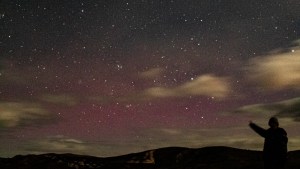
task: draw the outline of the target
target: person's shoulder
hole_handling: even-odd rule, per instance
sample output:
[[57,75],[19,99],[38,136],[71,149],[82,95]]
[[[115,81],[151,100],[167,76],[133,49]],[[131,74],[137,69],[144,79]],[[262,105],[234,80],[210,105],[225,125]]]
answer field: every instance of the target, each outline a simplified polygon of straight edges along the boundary
[[285,129],[281,128],[278,128],[278,132],[279,131],[286,134],[286,133]]
[[280,127],[279,126],[278,130],[285,131],[285,129]]

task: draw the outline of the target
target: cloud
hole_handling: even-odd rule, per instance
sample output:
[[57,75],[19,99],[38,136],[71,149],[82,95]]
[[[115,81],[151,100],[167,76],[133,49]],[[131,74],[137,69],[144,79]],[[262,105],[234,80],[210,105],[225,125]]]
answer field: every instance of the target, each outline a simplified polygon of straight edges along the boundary
[[300,47],[294,49],[290,49],[290,52],[281,53],[261,58],[256,58],[251,60],[250,63],[251,67],[248,69],[249,73],[248,78],[258,84],[262,87],[266,89],[276,90],[287,89],[291,89],[300,90]]
[[192,80],[175,87],[151,87],[144,90],[115,98],[110,96],[90,96],[88,99],[92,101],[96,101],[100,103],[105,104],[116,102],[124,103],[131,102],[129,103],[136,102],[147,101],[151,99],[160,98],[178,97],[201,96],[205,96],[217,98],[221,99],[229,95],[231,91],[230,83],[229,82],[229,78],[223,77],[217,77],[211,74],[207,74],[205,75],[199,76]]
[[51,118],[51,114],[46,110],[39,105],[37,104],[30,103],[12,102],[0,102],[0,127],[10,128],[19,126],[24,125],[26,125],[40,122],[40,120],[46,120]]
[[150,79],[154,79],[158,77],[163,73],[163,69],[161,68],[154,68],[150,69],[146,71],[139,73],[139,75],[140,77]]
[[84,154],[88,153],[87,148],[88,150],[87,144],[82,141],[77,139],[69,138],[64,136],[58,135],[59,136],[50,137],[43,139],[36,140],[31,142],[29,145],[25,146],[25,149],[28,151],[36,153],[71,153]]
[[205,75],[199,76],[198,77],[191,81],[185,83],[179,86],[171,88],[161,87],[156,87],[150,88],[145,91],[145,95],[153,98],[154,97],[162,98],[169,97],[176,97],[197,96],[206,96],[219,98],[223,98],[227,96],[229,94],[230,90],[230,86],[227,78],[217,77],[213,75],[209,74]]
[[70,106],[73,106],[77,104],[78,100],[75,98],[69,95],[63,94],[59,95],[46,95],[42,96],[42,100],[50,103],[59,104]]
[[300,97],[292,99],[291,99],[273,103],[267,104],[258,104],[245,106],[237,109],[230,113],[237,113],[242,114],[242,113],[246,114],[255,115],[270,115],[268,116],[275,115],[281,117],[291,118],[296,121],[300,121]]

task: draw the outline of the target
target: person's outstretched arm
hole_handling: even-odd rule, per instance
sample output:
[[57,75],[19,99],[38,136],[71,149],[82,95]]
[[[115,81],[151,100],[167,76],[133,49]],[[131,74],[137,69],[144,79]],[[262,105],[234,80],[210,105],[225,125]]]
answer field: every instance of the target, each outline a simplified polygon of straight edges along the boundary
[[250,121],[249,125],[251,129],[252,129],[261,136],[264,137],[266,136],[266,130],[262,128],[254,123]]

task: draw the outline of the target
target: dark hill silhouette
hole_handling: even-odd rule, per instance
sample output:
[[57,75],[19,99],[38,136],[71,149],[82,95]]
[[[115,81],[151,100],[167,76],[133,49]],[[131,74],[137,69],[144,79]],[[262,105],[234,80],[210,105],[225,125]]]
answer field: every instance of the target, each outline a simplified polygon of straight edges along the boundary
[[[12,158],[0,158],[0,168],[3,169],[76,169],[263,169],[262,152],[225,147],[208,147],[196,149],[177,147],[170,147],[166,148],[156,149],[142,152],[125,155],[114,157],[103,158],[97,157],[79,155],[69,154],[51,154],[16,156]],[[299,169],[300,165],[300,151],[293,151],[288,154],[289,156],[287,169]]]

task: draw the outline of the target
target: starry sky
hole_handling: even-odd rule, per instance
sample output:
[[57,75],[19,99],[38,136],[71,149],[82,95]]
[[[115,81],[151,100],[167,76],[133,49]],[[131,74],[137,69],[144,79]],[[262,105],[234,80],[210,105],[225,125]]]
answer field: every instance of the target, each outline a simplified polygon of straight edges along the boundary
[[0,4],[0,157],[11,157],[18,154],[71,153],[108,157],[163,147],[176,146],[196,148],[208,146],[227,146],[245,149],[262,150],[263,139],[249,129],[248,124],[250,120],[266,128],[268,119],[274,115],[279,118],[280,126],[286,129],[289,137],[288,150],[300,150],[300,1],[296,0],[198,0],[88,0],[46,0],[42,1],[2,0]]

